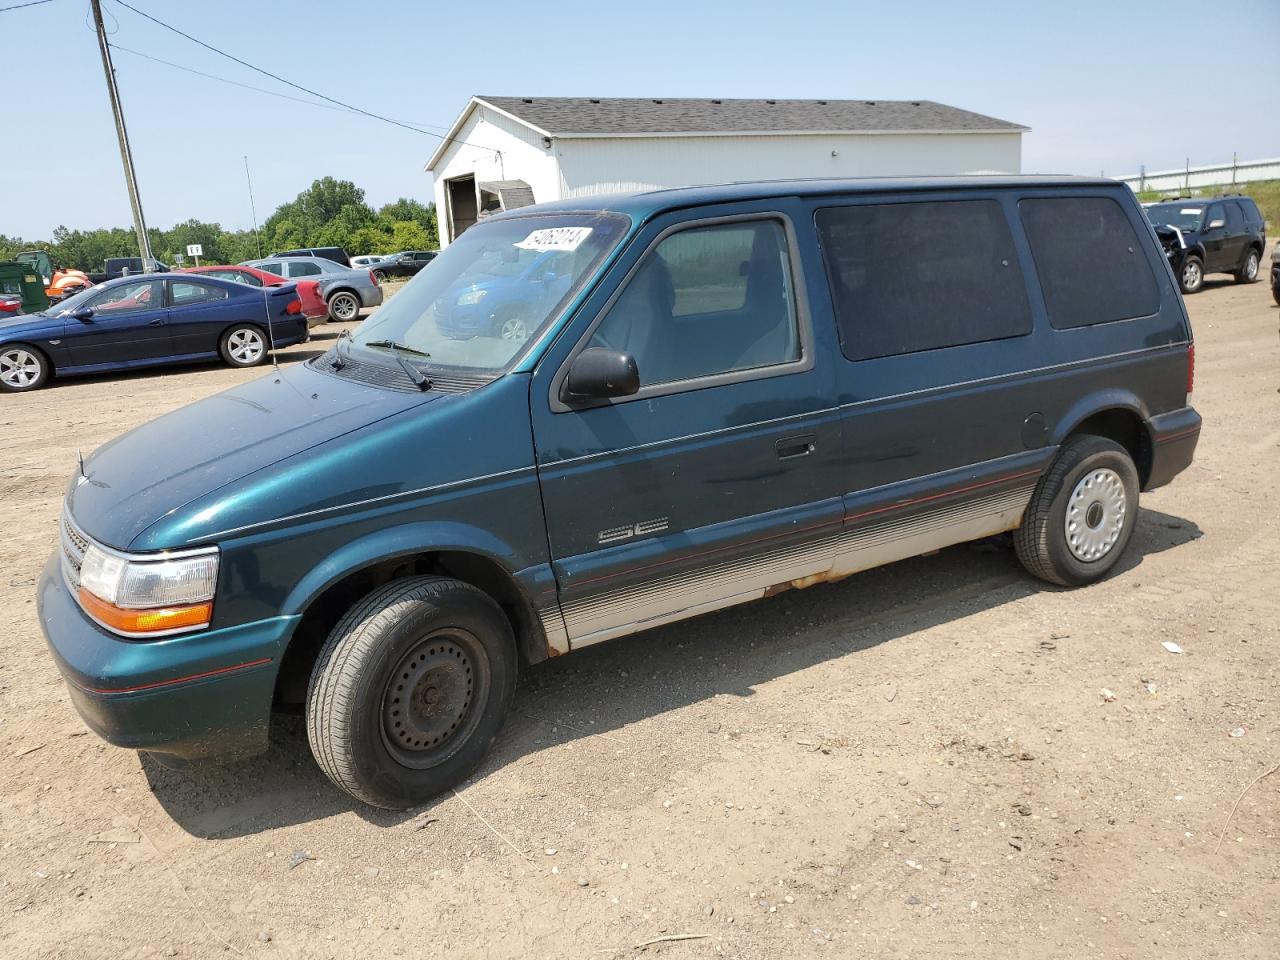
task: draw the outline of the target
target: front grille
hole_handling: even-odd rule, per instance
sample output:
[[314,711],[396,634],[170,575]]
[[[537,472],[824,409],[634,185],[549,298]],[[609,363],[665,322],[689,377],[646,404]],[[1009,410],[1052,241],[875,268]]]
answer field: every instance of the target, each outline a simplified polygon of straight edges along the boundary
[[[398,365],[392,366],[376,363],[370,363],[349,358],[341,365],[341,370],[335,370],[334,365],[337,360],[336,352],[332,350],[308,363],[315,369],[320,372],[351,379],[359,382],[404,392],[417,393],[419,389]],[[453,394],[466,393],[490,382],[490,378],[480,377],[451,377],[424,370],[431,382],[431,391]]]
[[64,506],[60,526],[61,564],[64,578],[72,592],[78,592],[80,583],[80,572],[86,552],[90,544],[88,539],[75,525],[68,511]]

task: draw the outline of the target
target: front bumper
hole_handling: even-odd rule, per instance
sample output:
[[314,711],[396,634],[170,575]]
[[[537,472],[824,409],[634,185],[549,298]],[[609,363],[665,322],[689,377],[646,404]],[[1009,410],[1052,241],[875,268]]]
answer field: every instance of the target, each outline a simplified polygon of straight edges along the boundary
[[1149,491],[1166,484],[1192,463],[1202,424],[1201,416],[1190,406],[1178,410],[1152,417],[1147,422],[1151,445],[1151,464],[1143,491]]
[[44,569],[37,587],[38,614],[45,637],[77,712],[94,732],[114,745],[187,759],[244,757],[265,750],[276,677],[282,655],[297,618],[279,617],[225,628],[146,641],[127,640],[111,634],[88,619],[66,587],[56,552]]

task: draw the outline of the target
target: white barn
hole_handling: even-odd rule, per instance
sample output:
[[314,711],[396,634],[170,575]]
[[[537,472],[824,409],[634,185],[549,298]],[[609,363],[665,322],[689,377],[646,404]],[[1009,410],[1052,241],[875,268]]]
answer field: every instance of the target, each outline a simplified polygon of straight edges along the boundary
[[443,247],[487,212],[549,201],[600,194],[743,180],[901,175],[942,175],[1021,172],[1021,137],[1028,127],[930,101],[557,98],[476,96],[470,100],[426,165],[433,178]]

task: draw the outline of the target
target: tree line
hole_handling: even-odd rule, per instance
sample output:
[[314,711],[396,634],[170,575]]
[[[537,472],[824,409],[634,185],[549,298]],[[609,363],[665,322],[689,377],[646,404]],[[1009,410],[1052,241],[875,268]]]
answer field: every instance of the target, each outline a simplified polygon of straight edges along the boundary
[[[148,234],[155,258],[172,265],[191,243],[203,246],[202,263],[236,263],[290,248],[318,246],[342,246],[352,255],[389,253],[409,249],[433,249],[439,246],[435,204],[402,198],[375,210],[365,201],[365,192],[350,181],[324,177],[274,211],[264,222],[256,236],[253,230],[226,230],[219,224],[190,219],[167,230],[148,228]],[[85,270],[99,270],[107,258],[139,255],[134,229],[124,227],[72,230],[59,225],[48,240],[31,240],[0,234],[0,262],[24,250],[49,250],[56,263]]]

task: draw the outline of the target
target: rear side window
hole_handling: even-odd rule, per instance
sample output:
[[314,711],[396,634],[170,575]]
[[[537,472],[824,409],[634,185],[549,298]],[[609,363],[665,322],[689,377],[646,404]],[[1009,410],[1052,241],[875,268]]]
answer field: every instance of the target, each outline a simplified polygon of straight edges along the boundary
[[1116,201],[1103,197],[1068,197],[1020,200],[1019,209],[1029,239],[1051,324],[1055,329],[1069,329],[1155,314],[1160,305],[1157,285],[1141,243],[1124,211]]
[[1010,229],[999,203],[994,200],[961,200],[862,205],[819,210],[816,216],[844,354],[849,360],[863,360],[1020,336],[1032,332],[1032,320],[1023,277],[1019,267]]
[[1246,220],[1250,225],[1260,224],[1264,221],[1256,204],[1251,198],[1244,197],[1238,200]]
[[319,275],[323,272],[319,265],[313,263],[302,261],[304,262],[293,262],[289,264],[289,277],[314,276]]
[[224,288],[188,281],[170,281],[171,305],[175,307],[189,306],[201,303],[226,299],[228,295]]

